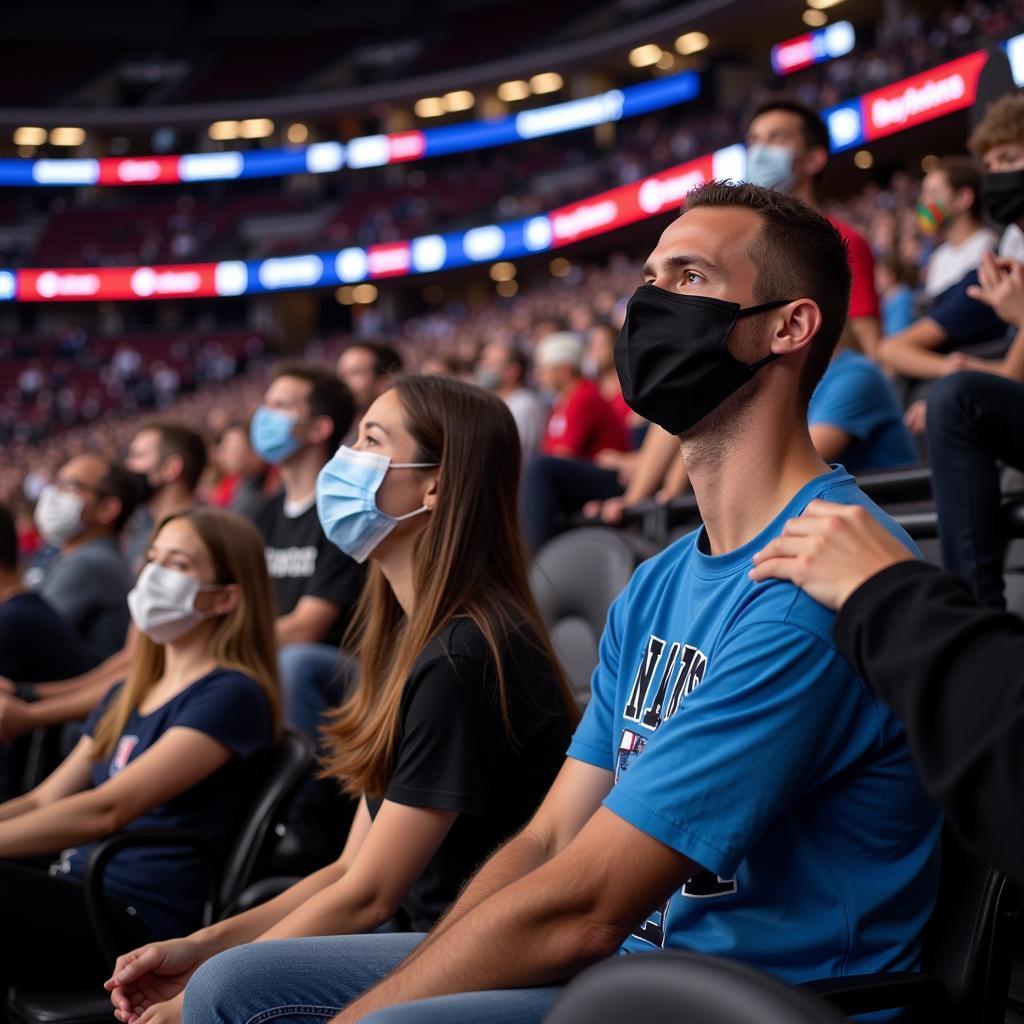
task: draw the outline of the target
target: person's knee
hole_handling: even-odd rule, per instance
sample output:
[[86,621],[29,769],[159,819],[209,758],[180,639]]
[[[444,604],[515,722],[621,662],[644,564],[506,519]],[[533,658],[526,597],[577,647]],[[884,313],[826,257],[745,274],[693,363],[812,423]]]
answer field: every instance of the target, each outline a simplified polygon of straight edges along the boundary
[[966,372],[951,375],[934,381],[927,391],[927,410],[926,429],[930,444],[938,439],[952,435],[959,435],[969,430],[976,417],[978,390],[984,387],[988,374]]
[[243,945],[221,952],[203,963],[191,977],[185,990],[181,1024],[219,1024],[230,1021],[234,1024],[235,1015],[230,1012],[231,1002],[237,1002],[239,993],[246,991],[252,980],[251,947]]

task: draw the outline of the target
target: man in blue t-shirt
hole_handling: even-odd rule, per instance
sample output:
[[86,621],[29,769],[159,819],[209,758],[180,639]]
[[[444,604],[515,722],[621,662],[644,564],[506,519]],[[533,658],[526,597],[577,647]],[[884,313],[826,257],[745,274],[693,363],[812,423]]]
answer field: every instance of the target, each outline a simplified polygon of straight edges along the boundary
[[[689,194],[685,213],[665,230],[630,303],[615,354],[625,399],[639,414],[677,435],[705,525],[644,564],[610,610],[591,700],[561,773],[531,823],[487,862],[431,936],[382,935],[306,940],[293,957],[271,948],[210,961],[193,977],[186,992],[184,1023],[245,1019],[284,1001],[346,1006],[336,1022],[541,1021],[565,978],[615,952],[687,948],[747,961],[791,982],[864,972],[914,970],[936,894],[940,816],[920,788],[900,725],[838,654],[829,633],[833,616],[790,583],[750,581],[751,557],[814,497],[864,505],[913,552],[911,540],[863,495],[843,469],[830,470],[813,449],[805,416],[810,396],[826,368],[846,317],[851,274],[841,236],[819,214],[794,198],[758,186],[711,183]],[[311,956],[324,965],[309,982]]]
[[851,474],[908,465],[918,461],[918,454],[892,387],[877,365],[857,351],[843,347],[837,351],[812,396],[807,415],[811,436],[817,451],[826,463],[840,462]]

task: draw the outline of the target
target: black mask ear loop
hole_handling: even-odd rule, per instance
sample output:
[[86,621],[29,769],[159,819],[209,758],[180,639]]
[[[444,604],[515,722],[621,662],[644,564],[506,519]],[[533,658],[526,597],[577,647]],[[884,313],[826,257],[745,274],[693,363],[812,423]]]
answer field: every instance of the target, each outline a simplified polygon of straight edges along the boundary
[[[787,299],[783,300],[776,300],[741,309],[737,314],[736,319],[754,315],[781,307],[795,300]],[[780,354],[771,353],[752,364],[746,364],[751,372],[756,372],[769,363],[779,358]]]

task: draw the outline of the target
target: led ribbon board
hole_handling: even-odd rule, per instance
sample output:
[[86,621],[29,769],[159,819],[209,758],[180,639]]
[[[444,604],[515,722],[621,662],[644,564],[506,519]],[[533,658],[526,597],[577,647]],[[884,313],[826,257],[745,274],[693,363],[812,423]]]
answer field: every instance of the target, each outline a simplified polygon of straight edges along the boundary
[[[465,231],[421,236],[414,239],[291,257],[198,264],[88,269],[59,268],[0,270],[0,301],[136,300],[162,298],[219,297],[353,284],[370,280],[446,270],[553,250],[680,207],[687,191],[713,178],[743,180],[746,170],[746,147],[737,144],[628,184],[530,218],[480,226]],[[885,87],[823,112],[831,134],[833,151],[839,152],[965,108],[973,102],[985,54],[979,51]],[[1005,43],[1018,84],[1024,81],[1024,38],[1023,34]]]
[[120,158],[0,159],[0,186],[136,186],[275,177],[297,174],[333,173],[344,167],[359,169],[503,146],[543,136],[565,133],[632,117],[691,101],[701,94],[700,75],[689,71],[644,83],[502,117],[428,129],[355,138],[347,142],[320,142],[305,147]]

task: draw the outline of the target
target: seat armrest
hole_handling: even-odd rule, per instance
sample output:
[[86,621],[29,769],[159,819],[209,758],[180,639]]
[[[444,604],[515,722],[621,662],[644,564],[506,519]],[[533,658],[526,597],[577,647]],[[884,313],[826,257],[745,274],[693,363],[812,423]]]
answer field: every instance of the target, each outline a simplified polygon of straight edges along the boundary
[[800,986],[828,1002],[843,1013],[849,1015],[904,1007],[941,1013],[948,1012],[952,1007],[950,996],[941,981],[931,976],[913,972],[894,972],[831,978],[808,982]]
[[206,873],[207,889],[203,912],[203,924],[210,924],[214,918],[218,893],[220,848],[203,834],[178,830],[140,829],[120,832],[98,842],[92,852],[87,863],[83,880],[84,899],[88,916],[102,953],[112,966],[116,960],[116,934],[103,885],[105,873],[112,857],[124,849],[148,846],[172,846],[193,848],[201,855]]

